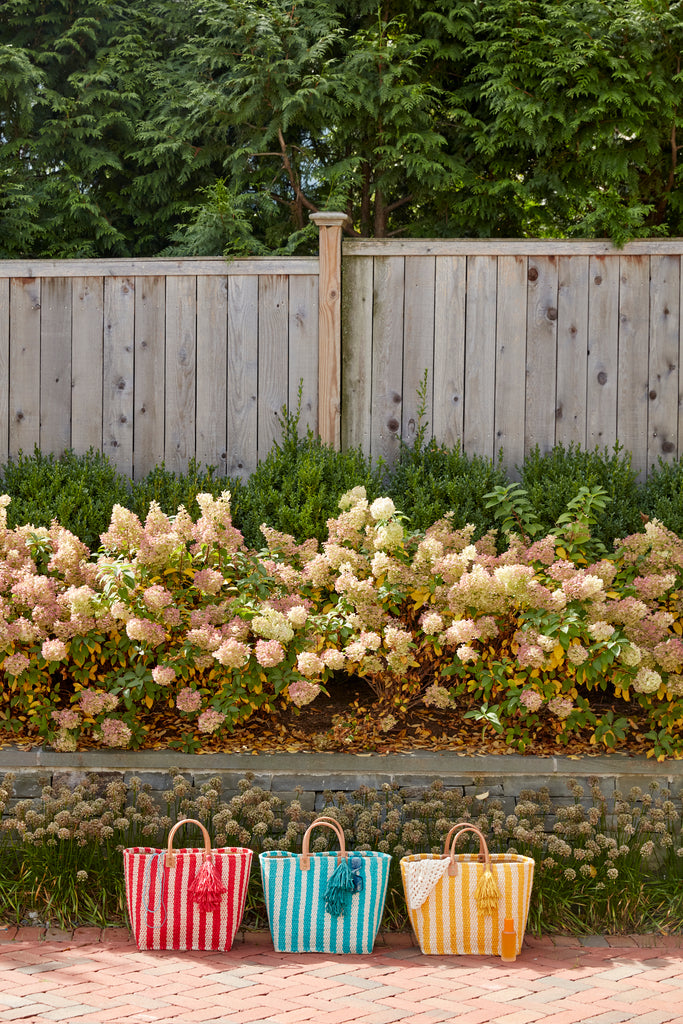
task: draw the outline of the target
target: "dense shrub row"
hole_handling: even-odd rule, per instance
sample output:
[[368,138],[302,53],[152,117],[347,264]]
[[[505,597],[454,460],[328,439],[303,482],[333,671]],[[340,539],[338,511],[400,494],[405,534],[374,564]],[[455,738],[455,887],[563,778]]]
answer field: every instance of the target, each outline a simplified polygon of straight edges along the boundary
[[[298,429],[298,415],[284,414],[280,441],[247,481],[221,476],[215,467],[204,468],[192,461],[187,472],[179,475],[160,466],[134,484],[119,474],[103,454],[93,451],[79,457],[70,451],[58,458],[36,451],[31,455],[20,455],[0,468],[0,489],[12,497],[7,520],[12,527],[27,523],[48,527],[54,518],[92,549],[99,547],[101,534],[108,528],[112,507],[119,503],[144,519],[152,499],[168,514],[174,514],[181,503],[194,518],[198,513],[196,494],[209,493],[216,497],[230,490],[233,520],[249,547],[258,548],[263,545],[262,522],[294,536],[299,543],[311,538],[325,540],[327,520],[337,514],[340,495],[357,486],[364,486],[370,501],[381,494],[392,497],[412,528],[425,530],[449,511],[455,528],[473,523],[477,539],[498,525],[494,508],[488,507],[484,495],[510,482],[501,466],[483,457],[466,455],[460,447],[448,448],[419,434],[415,446],[403,446],[394,466],[373,465],[360,451],[336,452],[309,431],[301,438]],[[683,535],[683,462],[658,463],[644,484],[638,482],[627,453],[617,445],[611,452],[558,446],[545,454],[535,449],[518,469],[519,480],[542,531],[549,532],[581,486],[603,488],[609,501],[594,528],[594,536],[610,551],[614,541],[642,528],[642,515],[655,518],[677,535]]]
[[[680,799],[654,783],[646,794],[635,788],[608,801],[593,778],[587,798],[576,782],[568,784],[574,800],[552,801],[546,789],[523,791],[512,813],[487,792],[467,796],[436,782],[419,797],[390,786],[348,794],[326,792],[324,812],[342,823],[349,849],[377,849],[393,855],[383,929],[406,928],[407,915],[399,872],[399,858],[413,852],[441,852],[448,827],[457,821],[471,821],[485,832],[491,851],[513,850],[536,859],[528,927],[533,932],[611,933],[680,931],[683,863]],[[123,847],[162,845],[172,824],[184,816],[200,820],[208,827],[214,846],[245,845],[257,851],[276,848],[300,851],[303,833],[317,812],[306,812],[297,799],[285,804],[276,793],[262,790],[249,776],[240,782],[238,795],[222,796],[220,778],[214,778],[194,791],[181,773],[175,771],[172,788],[162,795],[162,807],[155,804],[148,786],[133,777],[129,792],[122,781],[111,782],[104,793],[95,781],[70,789],[46,786],[40,800],[13,800],[13,775],[0,779],[0,897],[5,922],[35,921],[67,927],[85,924],[109,925],[125,921],[122,857]],[[251,873],[245,919],[246,927],[265,927],[267,922],[258,866]],[[315,850],[327,849],[328,835],[319,833],[314,840]]]

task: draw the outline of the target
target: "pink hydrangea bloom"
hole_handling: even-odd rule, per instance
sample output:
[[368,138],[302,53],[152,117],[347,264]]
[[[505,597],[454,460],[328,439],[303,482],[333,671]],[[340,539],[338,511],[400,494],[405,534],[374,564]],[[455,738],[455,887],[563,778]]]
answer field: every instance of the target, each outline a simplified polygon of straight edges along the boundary
[[324,664],[317,654],[310,652],[302,652],[297,657],[297,669],[305,677],[310,678],[320,675],[324,668]]
[[152,670],[152,677],[157,684],[161,686],[168,686],[175,680],[176,676],[174,669],[169,666],[157,665]]
[[567,659],[571,664],[580,665],[584,663],[590,655],[587,649],[578,643],[571,643],[567,649]]
[[44,659],[49,662],[57,662],[63,660],[67,655],[67,649],[66,645],[63,641],[56,639],[44,641],[41,648],[41,653]]
[[83,713],[90,716],[95,717],[104,711],[111,711],[118,705],[118,697],[105,691],[85,689],[79,695],[78,703]]
[[344,667],[345,661],[344,652],[331,648],[322,652],[321,659],[325,666],[326,666],[334,671],[340,670]]
[[103,720],[100,727],[102,739],[105,744],[110,747],[119,747],[124,748],[128,746],[132,735],[131,729],[121,720],[110,718]]
[[548,701],[548,709],[557,717],[561,719],[567,718],[573,709],[573,701],[569,698],[563,697],[559,695]]
[[290,698],[297,706],[301,707],[313,701],[320,691],[320,686],[307,680],[298,680],[289,684],[288,690]]
[[4,659],[3,670],[13,676],[18,676],[30,666],[30,661],[23,653],[18,652]]
[[183,712],[192,713],[196,712],[202,704],[202,698],[199,692],[188,687],[184,687],[178,694],[176,700],[176,707]]
[[429,706],[434,706],[440,709],[445,709],[452,705],[450,694],[445,688],[440,686],[435,682],[428,687],[423,696],[423,703]]
[[527,710],[532,713],[538,710],[541,706],[543,702],[542,696],[536,691],[530,688],[525,688],[520,695],[520,704]]
[[203,733],[212,733],[218,730],[226,719],[226,715],[212,708],[210,708],[201,713],[198,718],[197,723],[198,730]]
[[160,611],[164,609],[173,602],[173,597],[170,591],[166,588],[157,584],[145,589],[142,596],[146,607],[151,611]]
[[72,729],[77,727],[80,722],[80,715],[76,709],[65,709],[61,710],[53,710],[50,717],[58,724],[60,728],[67,729]]
[[221,573],[211,568],[205,568],[194,573],[194,584],[200,592],[212,595],[217,595],[226,581]]
[[260,639],[256,642],[255,649],[255,655],[258,662],[261,666],[266,668],[275,666],[281,662],[285,656],[285,652],[279,641],[273,639],[269,640],[264,640]]
[[164,642],[166,638],[166,630],[162,624],[147,619],[131,618],[126,624],[126,633],[131,640],[137,641],[154,647],[158,646]]
[[247,664],[250,657],[250,650],[248,646],[236,639],[229,638],[220,645],[213,653],[213,657],[223,666],[233,668],[240,668]]

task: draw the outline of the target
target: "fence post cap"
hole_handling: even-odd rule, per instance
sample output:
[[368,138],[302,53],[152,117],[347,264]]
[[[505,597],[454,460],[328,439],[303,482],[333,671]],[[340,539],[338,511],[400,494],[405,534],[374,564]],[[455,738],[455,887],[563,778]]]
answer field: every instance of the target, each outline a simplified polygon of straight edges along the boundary
[[309,215],[310,219],[319,227],[328,226],[343,226],[345,222],[350,221],[350,219],[346,213],[340,212],[317,212]]

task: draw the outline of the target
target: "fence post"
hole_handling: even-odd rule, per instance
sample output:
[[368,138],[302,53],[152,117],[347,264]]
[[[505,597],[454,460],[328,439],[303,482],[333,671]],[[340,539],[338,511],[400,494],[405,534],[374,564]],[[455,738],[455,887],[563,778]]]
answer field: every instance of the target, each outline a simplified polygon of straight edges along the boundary
[[318,432],[323,442],[339,449],[341,434],[341,232],[348,215],[338,212],[318,212],[310,215],[310,219],[319,227],[319,253],[318,348],[319,358],[318,381]]

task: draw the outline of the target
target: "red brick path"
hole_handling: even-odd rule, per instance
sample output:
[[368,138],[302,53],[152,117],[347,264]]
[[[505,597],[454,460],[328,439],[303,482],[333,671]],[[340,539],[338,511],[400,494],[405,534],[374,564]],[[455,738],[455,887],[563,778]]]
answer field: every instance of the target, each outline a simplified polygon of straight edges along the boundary
[[176,1024],[306,1024],[390,1024],[409,1020],[411,1024],[536,1024],[652,1024],[683,1023],[683,938],[651,937],[527,938],[522,955],[510,966],[493,957],[426,957],[404,935],[380,938],[371,956],[275,954],[267,933],[246,934],[228,954],[205,953],[139,952],[125,931],[80,929],[72,934],[8,928],[0,931],[0,1021],[82,1024],[169,1022]]

